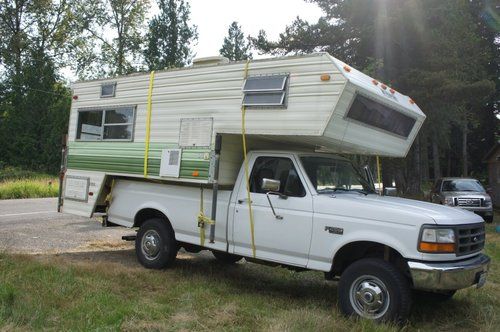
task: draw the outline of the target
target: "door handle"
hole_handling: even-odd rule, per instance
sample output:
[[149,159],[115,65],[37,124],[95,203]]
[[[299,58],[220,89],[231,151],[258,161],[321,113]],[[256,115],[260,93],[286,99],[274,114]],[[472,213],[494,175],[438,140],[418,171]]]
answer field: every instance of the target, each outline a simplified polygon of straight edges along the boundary
[[[248,199],[246,198],[241,198],[243,199],[238,199],[238,203],[241,204],[248,202]],[[250,203],[253,203],[253,201],[250,201]]]

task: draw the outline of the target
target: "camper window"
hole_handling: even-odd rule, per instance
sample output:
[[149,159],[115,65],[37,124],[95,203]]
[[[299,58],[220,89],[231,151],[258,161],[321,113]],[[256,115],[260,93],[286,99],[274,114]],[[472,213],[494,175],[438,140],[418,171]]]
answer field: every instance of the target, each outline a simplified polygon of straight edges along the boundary
[[288,75],[269,75],[265,76],[251,76],[246,79],[243,89],[244,94],[243,103],[244,106],[259,106],[263,107],[276,106],[285,106]]
[[132,140],[134,119],[134,107],[122,107],[122,108],[98,110],[83,110],[78,112],[78,118],[77,139],[82,141],[103,140]]
[[357,95],[346,117],[389,132],[407,138],[411,132],[416,121],[415,119],[391,108],[371,100],[361,95]]
[[115,95],[116,86],[116,82],[112,82],[114,83],[105,83],[101,85],[101,98],[110,97],[114,97]]

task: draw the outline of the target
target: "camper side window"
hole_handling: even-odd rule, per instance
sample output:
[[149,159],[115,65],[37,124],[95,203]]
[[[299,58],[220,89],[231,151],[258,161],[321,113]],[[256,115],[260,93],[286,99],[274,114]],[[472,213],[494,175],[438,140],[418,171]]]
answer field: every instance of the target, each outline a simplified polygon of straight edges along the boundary
[[347,115],[348,118],[364,123],[370,126],[375,127],[400,136],[407,138],[410,134],[415,124],[416,120],[413,118],[400,112],[390,108],[384,105],[371,100],[361,95],[357,95]]
[[76,139],[84,141],[117,140],[132,140],[133,136],[134,115],[135,111],[135,107],[120,107],[122,108],[97,110],[81,110],[78,114],[78,123]]
[[247,78],[243,88],[244,95],[243,100],[243,105],[249,107],[282,107],[286,106],[286,99],[288,75],[279,74],[281,75],[274,75],[252,76]]

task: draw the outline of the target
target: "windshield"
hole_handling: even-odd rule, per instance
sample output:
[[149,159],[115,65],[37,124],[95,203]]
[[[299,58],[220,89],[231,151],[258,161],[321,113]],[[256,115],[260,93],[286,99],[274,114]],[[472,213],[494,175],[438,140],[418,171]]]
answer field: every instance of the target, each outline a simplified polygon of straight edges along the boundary
[[369,183],[353,166],[349,161],[336,159],[327,157],[305,156],[301,158],[303,166],[310,180],[319,194],[330,194],[334,192],[343,192],[354,191],[364,193],[373,193],[374,191],[372,187]]
[[470,179],[456,179],[454,180],[447,180],[443,181],[442,191],[463,191],[480,192],[484,192],[485,190],[484,189],[478,180]]

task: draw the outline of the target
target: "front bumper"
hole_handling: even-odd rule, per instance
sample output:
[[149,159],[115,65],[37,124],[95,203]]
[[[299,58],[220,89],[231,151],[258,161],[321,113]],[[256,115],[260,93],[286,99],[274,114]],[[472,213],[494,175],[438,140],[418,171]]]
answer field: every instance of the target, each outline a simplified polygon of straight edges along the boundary
[[476,284],[480,281],[481,275],[487,273],[491,259],[487,256],[482,254],[462,261],[441,263],[423,262],[409,261],[408,263],[413,281],[413,285],[415,289],[430,290],[455,290],[465,288]]

